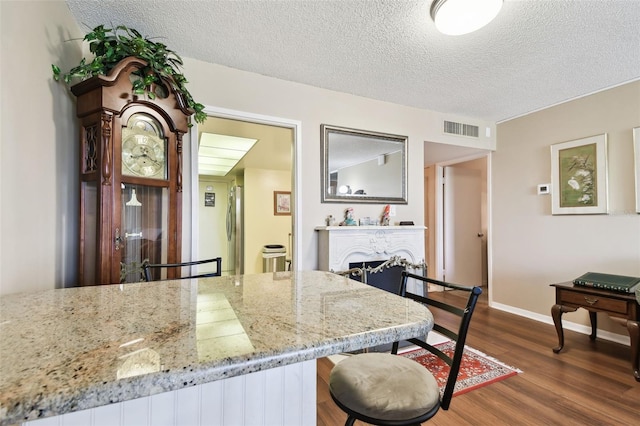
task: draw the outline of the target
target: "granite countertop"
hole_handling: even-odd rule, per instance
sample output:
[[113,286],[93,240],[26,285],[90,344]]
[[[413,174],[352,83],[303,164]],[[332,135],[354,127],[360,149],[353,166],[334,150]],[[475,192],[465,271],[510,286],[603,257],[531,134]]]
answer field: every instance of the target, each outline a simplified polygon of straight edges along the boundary
[[433,318],[427,308],[414,302],[337,275],[319,271],[281,272],[250,275],[61,289],[11,295],[0,297],[0,426],[104,405],[348,351],[359,349],[424,334],[432,328]]

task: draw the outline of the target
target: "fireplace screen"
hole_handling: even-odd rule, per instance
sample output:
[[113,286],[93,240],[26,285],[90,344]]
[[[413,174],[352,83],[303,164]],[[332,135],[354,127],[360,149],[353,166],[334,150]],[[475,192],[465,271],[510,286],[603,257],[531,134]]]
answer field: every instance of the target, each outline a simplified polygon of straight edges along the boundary
[[355,273],[351,273],[349,278],[362,282],[398,295],[401,282],[401,274],[405,267],[398,265],[384,267],[377,271],[376,268],[388,261],[380,260],[382,261],[357,262],[349,263],[349,268],[363,269],[363,272],[360,276]]

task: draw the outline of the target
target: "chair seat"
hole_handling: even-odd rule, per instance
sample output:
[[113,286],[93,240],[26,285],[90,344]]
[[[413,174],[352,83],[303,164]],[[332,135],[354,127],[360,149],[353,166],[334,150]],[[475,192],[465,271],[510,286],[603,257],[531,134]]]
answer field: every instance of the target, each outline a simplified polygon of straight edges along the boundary
[[437,407],[440,402],[440,391],[435,378],[426,368],[415,361],[396,355],[381,353],[366,353],[351,356],[339,362],[330,373],[329,388],[332,396],[337,403],[352,411],[371,418],[389,421],[409,420],[421,416]]

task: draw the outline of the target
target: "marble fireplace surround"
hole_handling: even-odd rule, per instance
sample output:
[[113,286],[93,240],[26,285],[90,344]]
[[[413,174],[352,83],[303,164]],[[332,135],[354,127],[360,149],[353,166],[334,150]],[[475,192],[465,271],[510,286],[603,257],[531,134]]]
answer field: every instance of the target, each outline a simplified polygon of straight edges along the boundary
[[[394,255],[405,259],[412,264],[424,264],[425,254],[424,237],[426,226],[413,226],[326,226],[314,228],[318,234],[318,269],[333,272],[348,271],[350,263],[388,260]],[[419,290],[415,287],[414,292]]]

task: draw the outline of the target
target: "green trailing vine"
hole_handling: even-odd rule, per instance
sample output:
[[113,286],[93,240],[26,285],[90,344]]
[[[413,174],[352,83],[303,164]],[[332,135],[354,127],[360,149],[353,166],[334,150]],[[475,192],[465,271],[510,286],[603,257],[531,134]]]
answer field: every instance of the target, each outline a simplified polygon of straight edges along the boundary
[[96,56],[89,63],[84,57],[77,66],[72,68],[66,73],[62,73],[59,67],[52,63],[53,78],[58,82],[61,78],[68,86],[75,79],[84,80],[97,75],[106,75],[123,59],[129,57],[136,57],[145,61],[148,65],[136,72],[138,78],[132,82],[132,89],[135,94],[145,94],[150,99],[155,99],[157,94],[152,91],[152,84],[162,84],[167,81],[172,85],[172,89],[182,95],[188,107],[194,111],[194,120],[199,123],[204,122],[207,116],[203,111],[204,106],[196,102],[186,87],[187,80],[180,70],[183,65],[182,59],[175,51],[168,49],[166,45],[156,42],[144,37],[137,31],[122,25],[116,27],[112,29],[100,25],[85,35],[83,40],[89,42],[90,52]]

